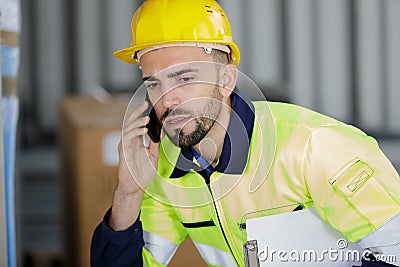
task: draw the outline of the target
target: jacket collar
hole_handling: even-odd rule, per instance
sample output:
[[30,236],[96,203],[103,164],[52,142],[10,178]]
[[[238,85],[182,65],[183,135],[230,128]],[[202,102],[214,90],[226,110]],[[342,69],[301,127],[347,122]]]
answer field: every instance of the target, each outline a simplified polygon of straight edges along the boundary
[[[218,172],[228,174],[241,174],[246,166],[253,128],[255,116],[254,113],[254,107],[250,100],[236,87],[232,94],[233,102],[233,109],[225,138],[221,155],[215,169]],[[181,149],[173,171],[170,176],[170,178],[180,178],[192,170],[199,172],[204,169],[194,162],[194,155],[191,149],[187,148],[188,149]]]

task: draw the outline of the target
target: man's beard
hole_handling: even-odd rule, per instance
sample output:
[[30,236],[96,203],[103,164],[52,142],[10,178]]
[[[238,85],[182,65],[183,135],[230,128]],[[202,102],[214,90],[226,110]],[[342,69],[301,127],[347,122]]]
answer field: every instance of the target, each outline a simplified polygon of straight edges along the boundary
[[169,110],[164,114],[163,118],[166,118],[167,116],[180,115],[188,115],[193,118],[190,122],[195,122],[195,128],[192,132],[185,134],[183,128],[173,130],[175,131],[174,135],[169,134],[166,130],[164,131],[172,142],[174,144],[182,148],[189,148],[199,143],[207,134],[214,125],[221,111],[222,105],[221,101],[222,97],[218,87],[215,87],[213,93],[213,99],[210,99],[207,104],[202,110],[198,112],[188,111],[180,109]]

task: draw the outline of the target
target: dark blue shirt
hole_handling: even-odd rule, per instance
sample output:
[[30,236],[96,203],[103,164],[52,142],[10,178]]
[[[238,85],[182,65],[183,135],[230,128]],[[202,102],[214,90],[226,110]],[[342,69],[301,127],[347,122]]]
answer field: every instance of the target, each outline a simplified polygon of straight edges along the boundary
[[113,231],[108,224],[111,211],[110,208],[105,215],[101,224],[97,226],[93,234],[91,246],[91,252],[90,256],[91,260],[91,267],[134,267],[143,266],[142,253],[142,248],[144,245],[142,225],[140,220],[138,220],[131,226],[127,229],[122,231]]

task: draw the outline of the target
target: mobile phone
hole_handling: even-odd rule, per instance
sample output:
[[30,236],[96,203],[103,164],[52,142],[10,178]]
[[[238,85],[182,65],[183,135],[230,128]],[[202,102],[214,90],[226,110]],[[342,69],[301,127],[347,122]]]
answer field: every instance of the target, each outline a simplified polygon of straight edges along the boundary
[[149,104],[149,106],[145,113],[146,114],[148,114],[150,118],[149,123],[145,126],[148,130],[147,134],[148,134],[151,140],[156,143],[160,142],[161,129],[162,127],[161,123],[158,119],[156,115],[156,113],[151,103],[147,93],[146,94],[146,100]]

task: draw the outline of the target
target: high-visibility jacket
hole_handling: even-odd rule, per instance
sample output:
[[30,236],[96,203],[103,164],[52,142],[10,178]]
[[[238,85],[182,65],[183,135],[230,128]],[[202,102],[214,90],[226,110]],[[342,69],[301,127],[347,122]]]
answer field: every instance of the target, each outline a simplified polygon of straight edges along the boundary
[[[250,102],[236,90],[239,97],[235,103],[222,152],[214,171],[209,177],[204,173],[190,150],[177,148],[166,138],[161,142],[157,177],[150,183],[142,203],[140,219],[142,223],[144,244],[142,255],[144,263],[148,266],[163,266],[169,262],[177,248],[189,235],[202,256],[209,266],[244,266],[243,244],[246,240],[245,219],[294,211],[299,205],[308,208],[314,205],[322,219],[339,231],[351,242],[357,242],[400,213],[400,178],[395,169],[379,148],[375,140],[356,128],[299,106],[284,103]],[[103,221],[103,228],[96,230],[92,249],[98,262],[107,262],[112,248],[118,247],[123,233],[119,233],[118,239],[111,246],[104,243],[112,234]],[[110,263],[121,257],[129,257],[133,252],[123,252],[116,251]],[[136,235],[139,229],[125,231],[125,236]],[[124,243],[121,249],[129,246]]]

